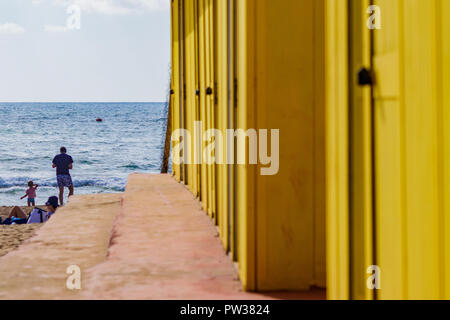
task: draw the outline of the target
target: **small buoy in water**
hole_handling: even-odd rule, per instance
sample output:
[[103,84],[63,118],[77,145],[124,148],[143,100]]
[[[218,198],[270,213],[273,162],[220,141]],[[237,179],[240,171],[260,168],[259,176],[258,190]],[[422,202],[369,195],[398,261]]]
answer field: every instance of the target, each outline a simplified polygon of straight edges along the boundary
[[97,117],[96,122],[102,122],[104,121],[100,118],[98,118]]

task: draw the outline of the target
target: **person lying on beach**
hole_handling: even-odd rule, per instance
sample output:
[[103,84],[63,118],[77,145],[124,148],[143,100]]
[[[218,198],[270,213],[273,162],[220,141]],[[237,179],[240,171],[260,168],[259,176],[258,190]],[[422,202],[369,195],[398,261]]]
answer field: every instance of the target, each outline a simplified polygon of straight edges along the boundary
[[27,222],[27,224],[39,223],[43,223],[49,220],[59,206],[58,203],[58,198],[55,196],[49,198],[46,204],[47,208],[47,212],[39,208],[35,208],[31,213],[29,218]]
[[8,219],[12,219],[13,217],[21,219],[28,219],[28,218],[27,214],[20,208],[21,207],[15,206],[11,211],[8,217]]
[[0,218],[0,224],[6,225],[17,224],[26,224],[28,220],[28,218],[26,214],[21,208],[16,206],[11,211],[8,217],[2,222]]
[[[33,211],[29,218],[25,212],[19,207],[15,206],[11,211],[7,219],[2,224],[10,224],[9,222],[18,224],[33,223],[37,223],[41,221],[31,221],[34,220],[32,216]],[[58,198],[55,196],[49,197],[46,203],[47,212],[44,212],[45,215],[42,220],[47,222],[54,213],[55,213],[57,208],[59,207],[58,202]]]
[[36,192],[38,185],[35,185],[32,180],[28,182],[28,187],[30,187],[26,190],[26,194],[22,197],[21,196],[21,200],[25,198],[26,197],[28,197],[27,201],[28,207],[35,206]]

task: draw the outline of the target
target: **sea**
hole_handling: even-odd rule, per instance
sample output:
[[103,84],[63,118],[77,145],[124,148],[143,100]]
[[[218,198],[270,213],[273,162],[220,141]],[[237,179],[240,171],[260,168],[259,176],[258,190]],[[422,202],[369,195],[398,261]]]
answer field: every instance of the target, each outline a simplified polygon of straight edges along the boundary
[[[132,173],[159,173],[162,162],[167,119],[167,103],[0,103],[0,206],[26,205],[26,199],[20,200],[27,188],[27,182],[31,180],[38,185],[36,204],[43,205],[49,196],[58,195],[55,170],[52,166],[53,157],[58,154],[61,146],[65,146],[75,162],[71,172],[76,194],[120,193],[125,190],[128,175]],[[99,117],[103,122],[96,122]]]

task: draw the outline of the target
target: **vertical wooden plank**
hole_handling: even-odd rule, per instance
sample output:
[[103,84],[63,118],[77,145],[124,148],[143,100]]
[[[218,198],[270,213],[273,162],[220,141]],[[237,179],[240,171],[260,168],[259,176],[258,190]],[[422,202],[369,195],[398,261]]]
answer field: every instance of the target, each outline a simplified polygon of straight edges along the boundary
[[405,31],[405,52],[404,61],[406,66],[416,66],[405,70],[405,114],[406,144],[405,165],[407,181],[406,186],[408,237],[408,299],[436,299],[440,297],[440,286],[441,280],[439,262],[439,227],[437,151],[437,97],[436,68],[435,64],[437,40],[434,19],[435,1],[408,0],[404,4],[403,8]]
[[194,57],[193,66],[195,70],[194,77],[194,107],[193,112],[194,122],[192,135],[193,143],[193,153],[194,175],[194,195],[200,198],[201,190],[201,168],[200,163],[202,156],[201,157],[202,145],[201,138],[199,132],[196,122],[200,121],[200,95],[199,88],[200,84],[199,55],[199,0],[194,0],[193,16],[194,18],[194,49],[195,53]]
[[443,250],[443,280],[444,290],[443,299],[450,299],[450,106],[450,21],[448,17],[450,14],[450,1],[444,0],[440,0],[440,6],[437,11],[440,16],[441,30],[440,34],[441,52],[440,57],[442,65],[440,69],[442,73],[440,79],[442,82],[441,88],[442,100],[439,113],[441,121],[440,129],[441,141],[440,147],[441,167],[441,203],[442,229],[443,235],[442,239],[443,243],[441,250]]
[[[211,51],[213,46],[212,39],[212,24],[213,24],[211,11],[213,10],[212,6],[213,6],[212,0],[205,0],[205,47],[206,75],[205,79],[207,88],[215,90],[213,83],[214,83],[213,76],[213,59]],[[212,218],[215,211],[215,207],[213,202],[215,189],[213,165],[209,162],[207,165],[207,175],[208,185],[207,198],[208,196],[207,205],[207,211]],[[213,117],[214,99],[212,95],[206,95],[206,132],[214,127],[212,120]],[[210,142],[210,135],[208,135],[208,139]]]
[[[179,129],[186,129],[186,94],[186,83],[187,79],[186,72],[187,72],[186,65],[186,23],[186,0],[178,0],[179,4],[179,67],[180,73],[179,82],[180,92],[179,99],[180,97],[179,108]],[[182,136],[182,142],[184,146],[180,168],[181,181],[187,185],[188,173],[186,162],[186,152],[188,152],[184,134]]]
[[[211,28],[211,15],[210,17],[211,0],[205,0],[205,60],[206,64],[205,69],[205,75],[206,87],[211,89],[215,87],[211,83],[211,69],[212,65],[210,52],[211,44],[210,38]],[[208,186],[207,197],[208,197],[207,204],[208,202],[207,210],[208,214],[212,217],[213,213],[212,208],[212,191],[214,187],[212,183],[212,174],[211,165],[208,161],[207,168],[207,174]],[[207,95],[206,98],[206,126],[205,130],[208,131],[211,127],[211,96]],[[209,134],[207,137],[209,138]]]
[[405,297],[405,285],[406,265],[404,259],[404,254],[406,249],[405,236],[404,182],[403,165],[403,119],[402,111],[403,95],[401,91],[401,66],[403,60],[400,54],[401,40],[403,36],[401,25],[402,13],[399,0],[378,0],[373,2],[380,7],[382,14],[382,29],[372,31],[374,39],[373,56],[373,65],[376,81],[373,88],[374,102],[374,139],[375,149],[374,161],[375,179],[376,237],[376,263],[381,269],[383,284],[379,295],[380,299],[392,299]]
[[[199,0],[198,8],[199,10],[199,83],[200,97],[199,101],[200,105],[200,120],[202,123],[202,128],[201,132],[202,138],[202,150],[205,150],[207,145],[203,138],[203,136],[207,129],[207,122],[206,89],[207,85],[206,80],[206,63],[207,65],[206,56],[206,29],[207,11],[206,0]],[[203,210],[208,211],[208,191],[209,187],[208,180],[208,172],[207,165],[202,152],[201,171],[201,191],[200,195],[202,203]]]
[[[259,0],[250,0],[248,1],[237,1],[237,44],[237,68],[238,86],[237,127],[245,131],[255,127],[254,119],[256,114],[254,83],[255,79],[254,74],[255,64],[256,46],[254,45],[256,32],[254,20],[256,18],[255,7]],[[256,214],[255,205],[256,183],[255,185],[256,167],[252,166],[248,164],[236,166],[237,174],[236,195],[238,239],[238,252],[239,274],[244,289],[251,291],[256,290],[256,263],[255,218]]]
[[[210,65],[210,79],[211,83],[210,85],[213,89],[213,93],[210,97],[210,109],[211,107],[210,120],[211,128],[217,129],[216,118],[217,107],[216,100],[218,92],[217,83],[217,64],[218,59],[216,54],[218,50],[217,23],[217,14],[218,8],[216,0],[210,0],[209,14],[210,16],[210,30],[209,37],[210,45],[209,50],[211,67]],[[218,195],[217,186],[217,165],[214,163],[211,167],[211,178],[212,184],[211,197],[211,206],[212,214],[215,220],[215,222],[218,226],[219,220],[219,216],[217,212],[217,199]]]
[[[180,20],[179,11],[179,0],[174,0],[171,7],[172,15],[172,73],[171,77],[172,77],[174,93],[173,98],[173,108],[172,113],[173,117],[172,126],[172,130],[174,131],[180,128],[180,91],[181,93],[180,84],[180,80],[179,47],[180,43],[179,24]],[[173,158],[173,173],[177,181],[181,181],[180,165],[175,164],[175,162],[179,163],[179,155],[172,154]]]
[[195,33],[194,6],[194,0],[185,0],[185,42],[186,84],[186,117],[185,121],[186,129],[190,134],[190,141],[188,141],[187,156],[187,178],[186,183],[191,191],[196,195],[196,172],[194,162],[194,132],[195,110]]
[[326,288],[326,218],[325,214],[326,210],[326,182],[325,117],[325,18],[325,0],[317,0],[313,2],[314,18],[314,59],[314,140],[313,144],[314,146],[314,211],[313,215],[314,223],[314,284],[319,287]]
[[216,121],[217,129],[221,132],[223,139],[223,144],[217,146],[221,155],[220,163],[217,164],[217,178],[216,182],[217,190],[217,212],[219,219],[219,229],[223,245],[227,251],[229,250],[228,217],[228,198],[226,154],[227,149],[226,144],[226,133],[228,118],[228,108],[227,104],[228,86],[227,80],[228,70],[227,47],[227,0],[217,0],[217,43],[217,73],[216,77],[217,81],[217,96]]
[[373,291],[367,288],[367,268],[374,264],[373,257],[373,237],[372,168],[372,147],[371,104],[371,90],[369,86],[358,86],[357,77],[358,71],[363,67],[371,70],[371,54],[370,31],[366,26],[368,16],[365,12],[369,6],[369,0],[350,0],[350,7],[350,60],[349,70],[350,102],[349,112],[350,130],[350,201],[350,229],[351,239],[350,243],[351,257],[350,261],[351,265],[351,298],[359,300],[364,299],[373,299]]
[[[447,253],[448,239],[446,235],[447,222],[446,203],[446,152],[445,105],[447,97],[444,89],[448,85],[446,73],[446,56],[448,60],[448,45],[445,40],[446,26],[442,15],[448,8],[440,1],[393,1],[375,1],[381,8],[383,16],[383,30],[374,32],[375,36],[374,60],[376,76],[375,96],[376,106],[376,127],[377,152],[376,159],[377,181],[377,257],[382,273],[382,287],[380,297],[384,299],[433,299],[446,297],[447,283]],[[417,66],[412,69],[405,66]]]
[[435,0],[432,12],[435,31],[434,29],[435,54],[433,68],[434,78],[436,89],[435,88],[436,110],[435,120],[437,143],[437,165],[438,213],[438,241],[439,245],[438,252],[439,292],[440,299],[445,299],[447,290],[446,285],[447,278],[446,261],[446,233],[445,200],[444,195],[445,187],[445,164],[444,160],[445,156],[445,141],[443,124],[444,114],[444,109],[445,95],[443,91],[445,87],[445,75],[443,71],[445,64],[444,52],[446,39],[442,39],[442,34],[445,33],[442,11],[444,8],[440,0]]
[[[235,0],[227,0],[227,124],[226,129],[235,129],[235,94],[236,67],[235,63],[236,55],[235,49],[236,45],[235,40]],[[236,261],[236,242],[235,195],[235,165],[231,163],[227,165],[227,205],[228,227],[229,246],[232,259]],[[227,152],[224,156],[228,164],[231,158],[234,162],[235,156],[234,138],[230,140],[228,136],[225,132],[226,140],[226,148]]]
[[327,157],[326,161],[327,169],[327,280],[327,295],[329,299],[349,299],[349,249],[348,208],[348,98],[347,90],[348,78],[348,36],[347,12],[348,5],[347,1],[326,0],[326,45],[326,143]]

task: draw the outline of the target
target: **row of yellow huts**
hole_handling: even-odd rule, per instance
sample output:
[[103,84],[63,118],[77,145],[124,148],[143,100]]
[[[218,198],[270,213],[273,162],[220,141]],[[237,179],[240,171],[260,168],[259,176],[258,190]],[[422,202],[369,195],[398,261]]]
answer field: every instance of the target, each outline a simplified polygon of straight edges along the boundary
[[[170,107],[172,131],[179,129],[204,132],[213,128],[225,133],[226,129],[268,129],[268,141],[273,130],[279,129],[279,169],[272,175],[260,174],[268,163],[248,164],[211,164],[192,161],[217,137],[213,135],[204,140],[175,136],[172,148],[178,150],[180,142],[188,149],[173,154],[173,174],[201,200],[204,209],[217,224],[224,247],[236,263],[244,290],[250,291],[307,290],[313,287],[326,288],[329,299],[450,299],[450,19],[450,0],[171,0],[172,28],[172,75]],[[216,152],[239,151],[224,134],[226,143],[217,146]],[[268,153],[274,150],[273,142],[269,142]],[[259,139],[266,138],[258,131]]]

